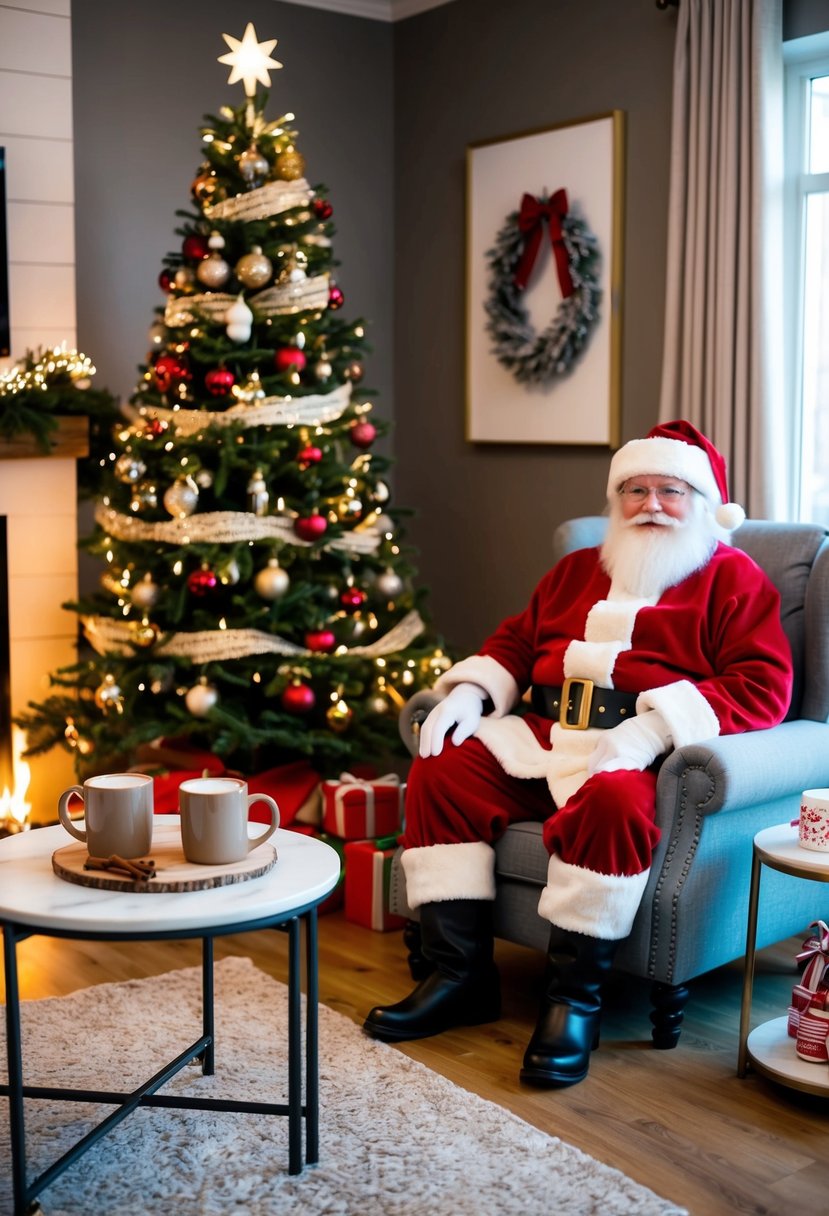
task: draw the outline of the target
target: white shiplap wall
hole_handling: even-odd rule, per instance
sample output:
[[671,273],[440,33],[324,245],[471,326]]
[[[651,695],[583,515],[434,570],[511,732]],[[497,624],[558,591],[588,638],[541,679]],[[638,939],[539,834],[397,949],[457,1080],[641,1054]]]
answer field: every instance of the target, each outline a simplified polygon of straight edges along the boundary
[[[66,342],[71,349],[76,346],[74,213],[70,0],[0,0],[0,143],[6,151],[11,358],[0,362],[0,372],[30,349]],[[0,461],[0,514],[7,516],[8,536],[12,713],[22,712],[30,700],[40,701],[50,692],[48,674],[75,661],[76,618],[60,606],[77,595],[76,469],[74,459],[50,458]],[[35,821],[53,821],[58,793],[75,780],[71,762],[64,753],[54,751],[31,761],[32,780],[28,795]]]
[[0,144],[6,148],[6,164],[9,279],[12,363],[29,348],[66,342],[72,348],[76,342],[73,146],[71,58],[71,0],[0,0]]

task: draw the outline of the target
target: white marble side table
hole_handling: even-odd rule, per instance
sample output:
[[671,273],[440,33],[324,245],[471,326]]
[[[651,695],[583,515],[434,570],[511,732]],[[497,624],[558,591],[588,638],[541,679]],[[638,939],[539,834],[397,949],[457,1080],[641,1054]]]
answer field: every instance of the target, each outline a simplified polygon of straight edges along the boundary
[[[754,972],[761,872],[764,866],[794,877],[824,883],[829,882],[829,853],[804,849],[798,843],[798,828],[789,824],[780,824],[762,830],[754,836],[739,1040],[738,1077],[745,1077],[749,1062],[756,1071],[780,1084],[823,1097],[829,1097],[829,1068],[797,1057],[794,1041],[787,1033],[787,1015],[769,1020],[750,1031],[751,1004]],[[816,896],[816,920],[819,912],[819,902]]]
[[[272,839],[279,858],[271,870],[259,878],[213,889],[175,893],[114,892],[73,885],[53,875],[51,854],[72,840],[61,826],[25,832],[0,841],[0,922],[3,932],[9,1082],[0,1091],[9,1097],[14,1213],[19,1216],[36,1209],[35,1197],[107,1132],[140,1105],[284,1115],[289,1121],[289,1173],[298,1174],[303,1170],[302,1125],[305,1121],[305,1164],[318,1161],[319,1107],[318,1048],[317,906],[334,887],[340,874],[340,860],[331,846],[312,838],[280,829]],[[55,1089],[23,1085],[16,944],[35,935],[98,941],[125,941],[199,938],[203,944],[203,1032],[200,1038],[132,1093]],[[193,1059],[199,1059],[206,1076],[214,1072],[213,943],[215,937],[268,928],[283,929],[289,936],[288,1104],[172,1097],[156,1092]],[[29,1183],[27,1179],[23,1098],[43,1098],[112,1104],[117,1108],[71,1150]],[[300,923],[305,925],[306,1019],[305,1081],[306,1101],[302,1105],[301,978]],[[154,842],[179,833],[179,816],[156,817]]]

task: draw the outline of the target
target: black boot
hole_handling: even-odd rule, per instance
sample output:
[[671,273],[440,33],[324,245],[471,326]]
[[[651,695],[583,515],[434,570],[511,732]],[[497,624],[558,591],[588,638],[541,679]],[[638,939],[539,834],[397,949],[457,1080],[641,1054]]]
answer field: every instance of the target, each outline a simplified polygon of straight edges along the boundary
[[473,900],[451,900],[422,905],[420,912],[423,954],[435,967],[405,999],[393,1006],[372,1008],[363,1027],[373,1037],[389,1041],[402,1041],[432,1036],[457,1025],[475,1025],[496,1020],[500,1015],[500,994],[498,973],[493,961],[492,906],[491,901]]
[[598,1046],[601,1005],[601,983],[610,971],[618,941],[590,937],[576,933],[564,933],[554,927],[550,939],[546,988],[536,1028],[526,1051],[520,1076],[522,1080],[541,1086],[564,1086],[580,1082],[587,1074],[591,1050]]

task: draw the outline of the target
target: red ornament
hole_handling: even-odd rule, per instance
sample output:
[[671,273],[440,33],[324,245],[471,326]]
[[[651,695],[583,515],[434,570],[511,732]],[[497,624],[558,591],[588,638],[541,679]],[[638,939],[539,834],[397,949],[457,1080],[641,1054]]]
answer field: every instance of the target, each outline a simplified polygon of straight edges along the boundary
[[315,215],[319,220],[324,221],[330,218],[333,213],[333,207],[327,199],[321,198],[315,198],[312,203],[312,207]]
[[216,573],[210,569],[202,568],[194,571],[188,576],[187,581],[188,588],[193,595],[198,596],[205,596],[216,588],[218,581]]
[[360,448],[369,448],[375,439],[377,434],[375,426],[370,422],[366,420],[361,420],[352,424],[350,428],[350,437],[353,444]]
[[355,587],[349,587],[340,594],[340,602],[343,608],[349,612],[355,612],[365,603],[367,596],[363,590]]
[[210,250],[207,238],[200,234],[192,234],[185,237],[182,246],[182,252],[185,259],[192,261],[202,261],[209,255]]
[[158,282],[160,287],[165,293],[169,293],[171,291],[173,280],[171,273],[166,267],[160,273],[158,277]]
[[210,369],[205,375],[205,386],[211,395],[217,397],[226,396],[232,388],[235,382],[235,374],[225,367]]
[[301,682],[294,682],[286,687],[281,696],[281,704],[287,712],[298,715],[308,714],[314,707],[316,698],[312,688]]
[[333,632],[327,629],[320,629],[322,630],[310,631],[305,634],[305,644],[307,649],[315,653],[329,653],[335,649],[336,645],[336,638]]
[[294,522],[294,529],[297,536],[306,541],[313,541],[318,539],[326,532],[328,525],[325,517],[316,513],[310,516],[297,518]]
[[344,303],[344,295],[341,289],[337,285],[332,284],[329,291],[328,306],[332,310],[340,309]]
[[276,368],[280,371],[286,371],[295,370],[301,372],[305,367],[307,363],[307,358],[304,352],[297,347],[293,346],[288,346],[276,350],[274,354],[274,361]]
[[162,433],[168,429],[168,423],[154,416],[152,419],[148,420],[145,426],[145,435],[151,438],[158,438]]
[[297,462],[303,470],[311,465],[319,463],[322,459],[323,453],[319,447],[311,445],[306,445],[297,452]]
[[166,392],[176,383],[189,378],[189,373],[186,367],[174,355],[166,354],[159,357],[156,361],[153,369],[156,385],[159,391]]

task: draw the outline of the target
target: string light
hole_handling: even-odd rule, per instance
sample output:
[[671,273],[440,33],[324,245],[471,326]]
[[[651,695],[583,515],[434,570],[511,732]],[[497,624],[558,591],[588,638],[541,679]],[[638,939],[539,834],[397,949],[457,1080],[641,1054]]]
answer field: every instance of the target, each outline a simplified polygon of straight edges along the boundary
[[90,379],[96,372],[96,368],[87,356],[75,350],[67,350],[63,343],[60,347],[49,348],[40,354],[38,361],[30,370],[18,365],[0,377],[0,397],[10,396],[33,389],[48,390],[50,378],[62,373],[68,375],[73,384]]

